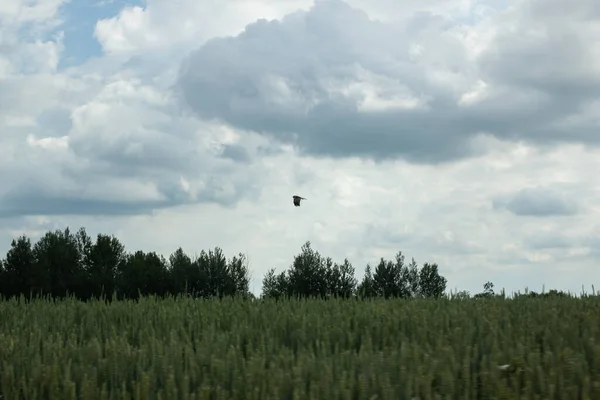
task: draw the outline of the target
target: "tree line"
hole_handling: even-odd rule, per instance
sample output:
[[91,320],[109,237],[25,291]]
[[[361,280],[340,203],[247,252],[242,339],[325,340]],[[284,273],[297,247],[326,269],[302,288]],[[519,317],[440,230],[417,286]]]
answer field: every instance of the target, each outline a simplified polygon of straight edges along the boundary
[[[34,243],[25,234],[13,240],[5,258],[0,261],[0,297],[7,298],[18,296],[49,296],[53,298],[72,296],[84,300],[95,298],[135,299],[144,296],[186,295],[199,298],[234,296],[249,298],[255,297],[250,290],[250,271],[247,257],[241,253],[227,259],[219,247],[190,257],[180,247],[167,258],[154,252],[127,252],[123,244],[114,236],[99,234],[93,240],[82,226],[75,234],[70,229],[49,231]],[[439,298],[445,296],[447,280],[441,275],[437,263],[425,263],[420,267],[413,258],[409,263],[400,251],[392,261],[381,258],[373,268],[369,263],[360,282],[355,278],[355,269],[347,258],[338,263],[314,250],[310,242],[306,242],[285,272],[276,273],[273,267],[263,276],[261,297],[280,299],[291,297],[344,298]],[[454,293],[450,297],[484,299],[506,297],[504,291],[495,294],[493,282],[484,283],[484,290],[472,296],[466,291]],[[514,297],[564,297],[572,294],[552,289],[545,293],[527,292]]]
[[[202,298],[233,296],[253,298],[250,288],[250,271],[247,257],[241,253],[228,259],[219,247],[191,257],[178,247],[167,259],[155,252],[127,252],[123,244],[114,236],[99,233],[94,240],[82,226],[76,233],[69,229],[48,231],[34,243],[25,234],[13,240],[5,258],[0,261],[0,295],[4,298],[19,296],[49,296],[53,298],[72,296],[84,300],[92,298],[119,299],[135,299],[141,296],[187,295]],[[277,273],[271,268],[262,279],[262,297],[279,299],[288,297],[349,298],[397,297],[404,298],[438,298],[444,296],[447,280],[441,275],[437,263],[426,263],[419,267],[414,259],[407,263],[403,254],[399,251],[393,260],[381,259],[375,267],[366,266],[364,277],[358,283],[354,268],[348,259],[338,263],[314,250],[309,242],[305,242],[287,270]]]

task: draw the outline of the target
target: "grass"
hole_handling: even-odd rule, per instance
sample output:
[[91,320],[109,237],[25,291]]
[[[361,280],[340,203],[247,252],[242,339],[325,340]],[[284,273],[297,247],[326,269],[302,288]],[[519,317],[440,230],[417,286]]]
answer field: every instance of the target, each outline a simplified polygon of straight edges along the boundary
[[479,300],[268,301],[165,299],[146,298],[139,301],[93,302],[36,300],[13,300],[0,303],[0,390],[4,399],[257,399],[459,399],[600,399],[600,297],[581,298],[497,299]]

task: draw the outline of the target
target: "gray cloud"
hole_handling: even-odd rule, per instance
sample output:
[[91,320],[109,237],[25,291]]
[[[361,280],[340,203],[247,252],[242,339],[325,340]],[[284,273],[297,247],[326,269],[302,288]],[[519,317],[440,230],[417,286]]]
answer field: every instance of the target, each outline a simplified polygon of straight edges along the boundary
[[[467,44],[451,33],[449,19],[420,12],[404,26],[386,24],[370,20],[366,14],[340,1],[319,1],[307,12],[292,13],[279,21],[258,20],[238,36],[211,40],[195,52],[182,64],[178,84],[182,100],[200,117],[218,119],[241,128],[252,130],[287,143],[293,143],[304,153],[337,157],[358,156],[380,159],[402,157],[413,162],[432,163],[454,160],[472,155],[475,151],[469,142],[477,134],[487,132],[502,138],[521,139],[537,142],[582,141],[598,142],[591,129],[595,125],[584,119],[564,121],[581,111],[583,101],[600,94],[600,75],[589,66],[590,51],[575,34],[583,35],[575,25],[552,25],[552,35],[521,40],[530,21],[535,20],[537,13],[549,13],[541,8],[529,7],[516,22],[517,33],[500,30],[484,52],[474,60],[470,59]],[[458,104],[461,96],[472,89],[481,78],[486,84],[486,94],[479,102],[466,106]],[[364,109],[363,101],[368,100],[369,85],[378,94],[371,109]],[[536,24],[542,28],[556,22],[548,16]],[[375,107],[377,103],[396,103],[396,108]],[[420,45],[422,50],[415,52],[410,43]],[[570,129],[578,124],[579,130]]]
[[575,242],[568,237],[557,234],[553,234],[539,235],[539,234],[532,237],[527,238],[526,243],[531,249],[536,250],[557,249],[562,250],[570,248]]
[[518,216],[548,217],[549,216],[564,216],[575,215],[580,211],[580,207],[578,203],[564,194],[548,188],[537,187],[523,189],[510,195],[498,196],[493,201],[494,208],[499,209],[503,208]]
[[40,196],[35,197],[24,193],[17,195],[0,198],[0,218],[31,215],[45,215],[49,216],[60,215],[128,215],[149,214],[153,210],[173,206],[173,202],[167,201],[141,201],[131,202],[89,199],[79,199],[69,196],[60,197]]
[[[14,186],[8,191],[0,195],[0,218],[4,219],[18,216],[49,215],[129,215],[152,214],[155,210],[200,203],[215,203],[225,207],[233,207],[241,198],[255,198],[261,190],[255,179],[251,180],[218,169],[214,169],[209,173],[198,176],[192,187],[187,189],[171,174],[163,174],[152,177],[146,172],[141,171],[138,176],[117,180],[109,175],[96,174],[92,171],[64,174],[68,179],[61,180],[50,177],[42,184],[39,179],[32,179]],[[145,176],[147,185],[140,184]]]
[[44,133],[46,137],[60,137],[66,135],[69,131],[71,127],[70,110],[62,108],[53,108],[55,109],[44,110],[37,116],[36,123]]
[[223,146],[223,150],[221,156],[228,159],[241,163],[247,163],[251,161],[251,157],[248,151],[242,146],[233,144],[233,145],[227,144]]
[[[215,203],[230,208],[242,198],[256,197],[261,187],[252,167],[237,170],[207,143],[219,144],[219,132],[196,134],[199,128],[208,131],[207,126],[184,118],[178,118],[167,105],[160,107],[147,107],[141,94],[125,91],[124,100],[109,96],[105,93],[75,109],[68,118],[52,109],[41,117],[50,125],[47,130],[33,126],[34,132],[45,132],[45,137],[26,136],[27,128],[11,129],[12,138],[3,137],[4,146],[0,149],[0,180],[5,183],[0,189],[0,217],[4,220],[16,216],[39,215],[128,215],[150,214],[156,210],[197,203]],[[227,155],[249,160],[250,156],[243,142],[225,145],[237,150]],[[130,106],[127,113],[119,104],[128,102]],[[142,97],[138,102],[132,100],[134,96]]]

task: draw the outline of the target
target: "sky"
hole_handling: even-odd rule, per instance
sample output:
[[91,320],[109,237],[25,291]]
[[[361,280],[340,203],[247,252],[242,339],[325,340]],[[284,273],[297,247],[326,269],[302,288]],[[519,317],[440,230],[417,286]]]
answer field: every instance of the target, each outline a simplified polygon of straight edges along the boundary
[[[259,293],[263,274],[271,268],[286,270],[304,243],[339,262],[348,257],[361,279],[366,265],[393,258],[398,251],[420,263],[437,263],[451,290],[482,291],[487,280],[509,292],[555,288],[577,293],[600,289],[600,62],[600,7],[595,0],[579,0],[566,7],[563,0],[144,0],[136,2],[109,0],[2,0],[0,14],[0,254],[6,254],[12,238],[24,234],[36,240],[48,230],[85,227],[89,234],[115,234],[129,250],[155,251],[167,256],[179,247],[191,255],[219,246],[230,257],[241,252],[249,257],[253,291]],[[291,204],[294,193],[307,198],[299,208]]]

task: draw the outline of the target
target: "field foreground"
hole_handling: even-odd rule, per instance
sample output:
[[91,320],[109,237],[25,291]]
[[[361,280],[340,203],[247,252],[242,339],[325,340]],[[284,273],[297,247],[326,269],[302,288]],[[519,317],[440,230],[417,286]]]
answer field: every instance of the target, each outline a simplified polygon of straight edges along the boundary
[[600,399],[600,297],[580,298],[562,298],[466,300],[288,301],[283,302],[230,300],[148,299],[112,303],[38,300],[30,303],[15,300],[0,303],[0,392],[4,399],[246,399],[250,400],[291,399],[394,399]]

